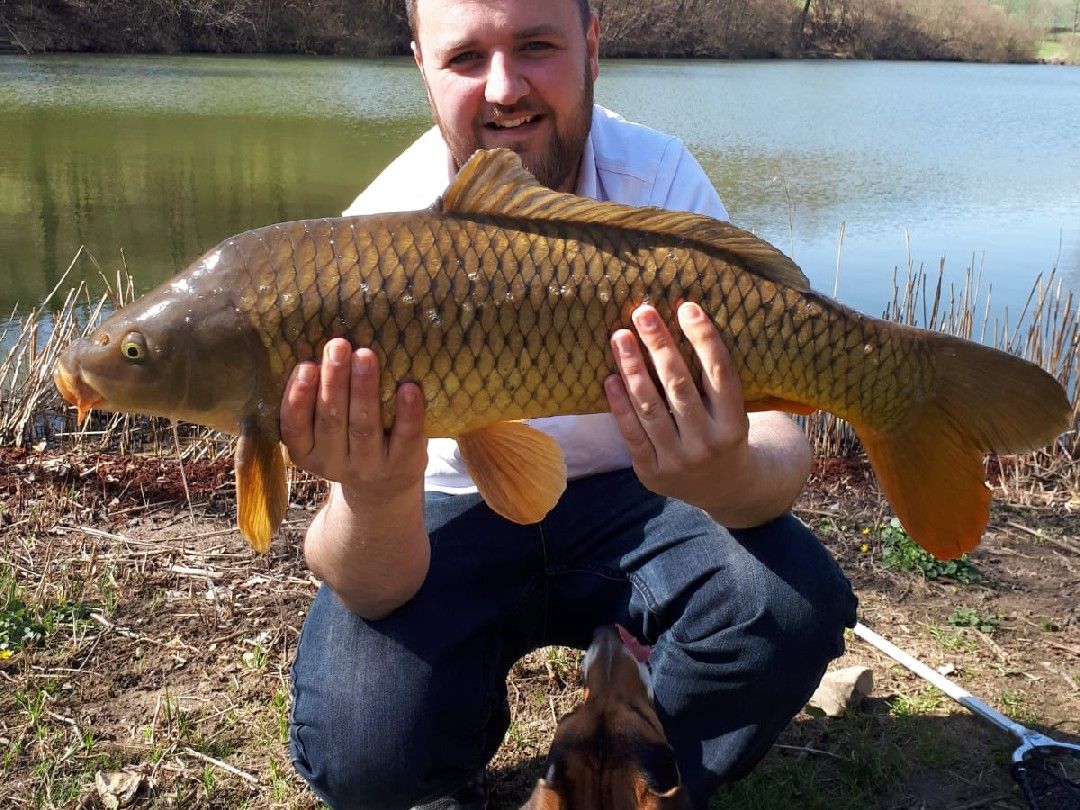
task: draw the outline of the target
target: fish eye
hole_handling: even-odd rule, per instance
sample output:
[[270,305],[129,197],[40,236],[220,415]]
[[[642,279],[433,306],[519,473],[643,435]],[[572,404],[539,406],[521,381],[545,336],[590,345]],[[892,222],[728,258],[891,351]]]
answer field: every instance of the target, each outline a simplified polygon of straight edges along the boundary
[[130,332],[123,340],[121,344],[121,352],[124,358],[132,362],[140,362],[144,360],[146,356],[146,346],[144,337],[139,332]]

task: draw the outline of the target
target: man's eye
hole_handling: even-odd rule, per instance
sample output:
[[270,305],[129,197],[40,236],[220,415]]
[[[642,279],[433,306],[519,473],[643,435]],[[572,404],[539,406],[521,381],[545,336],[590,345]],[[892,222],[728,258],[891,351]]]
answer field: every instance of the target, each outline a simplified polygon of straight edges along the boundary
[[448,64],[458,66],[463,65],[481,58],[479,53],[472,51],[468,51],[455,55],[450,59]]
[[523,45],[522,50],[527,51],[544,51],[552,49],[554,47],[550,42],[542,41],[529,41]]

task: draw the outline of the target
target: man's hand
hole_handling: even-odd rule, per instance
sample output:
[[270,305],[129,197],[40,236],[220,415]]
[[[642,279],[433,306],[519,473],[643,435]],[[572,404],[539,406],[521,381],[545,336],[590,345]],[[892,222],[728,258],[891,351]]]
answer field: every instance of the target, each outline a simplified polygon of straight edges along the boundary
[[348,341],[336,339],[327,342],[321,366],[311,362],[296,365],[281,400],[280,432],[294,465],[334,482],[329,501],[310,524],[305,541],[305,555],[309,568],[329,585],[350,610],[369,619],[381,618],[412,597],[425,579],[430,559],[430,548],[423,519],[423,476],[426,463],[423,404],[418,386],[404,383],[396,393],[394,424],[388,433],[382,428],[377,356],[368,348],[352,351]]
[[662,395],[649,375],[648,362],[633,331],[616,330],[611,341],[619,372],[604,381],[611,410],[628,446],[635,471],[644,485],[657,493],[677,498],[708,511],[717,521],[732,528],[758,525],[786,512],[800,492],[809,471],[810,451],[804,435],[790,420],[777,413],[755,414],[752,420],[745,411],[740,380],[718,331],[697,303],[685,303],[678,309],[678,323],[695,351],[703,370],[700,391],[678,350],[674,338],[653,307],[644,305],[637,308],[631,317],[664,391]]
[[426,458],[426,444],[423,434],[423,408],[419,388],[413,383],[404,383],[397,392],[395,421],[389,435],[382,429],[378,359],[370,349],[362,348],[352,352],[346,339],[333,339],[325,345],[322,366],[310,362],[298,364],[291,374],[283,396],[280,420],[281,435],[293,463],[300,468],[342,485],[343,491],[375,505],[422,481]]

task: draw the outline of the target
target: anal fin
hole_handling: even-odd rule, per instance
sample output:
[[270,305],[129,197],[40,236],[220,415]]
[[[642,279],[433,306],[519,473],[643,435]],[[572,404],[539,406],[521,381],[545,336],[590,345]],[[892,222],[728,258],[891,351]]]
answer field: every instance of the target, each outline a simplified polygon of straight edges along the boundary
[[271,538],[283,519],[288,505],[288,483],[284,458],[277,436],[260,428],[253,419],[243,425],[236,453],[235,464],[238,522],[241,533],[256,551],[264,553],[268,550]]
[[492,510],[515,523],[525,524],[538,522],[552,509],[566,488],[566,468],[562,451],[552,437],[521,422],[498,422],[470,432],[458,437],[458,444],[463,459],[481,495]]

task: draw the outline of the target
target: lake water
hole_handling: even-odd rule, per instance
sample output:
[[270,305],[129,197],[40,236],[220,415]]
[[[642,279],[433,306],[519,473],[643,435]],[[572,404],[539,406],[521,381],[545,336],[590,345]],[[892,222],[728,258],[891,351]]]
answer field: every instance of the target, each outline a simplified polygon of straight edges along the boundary
[[[681,135],[718,187],[735,223],[754,230],[793,255],[821,291],[833,292],[840,228],[845,226],[839,299],[876,314],[891,297],[894,269],[945,262],[947,282],[959,283],[972,263],[993,290],[994,309],[1019,308],[1036,275],[1055,268],[1066,284],[1080,288],[1080,68],[916,63],[608,61],[602,64],[596,99],[632,119]],[[387,162],[430,125],[418,73],[408,60],[349,60],[265,57],[136,57],[61,56],[0,58],[0,314],[37,303],[84,244],[107,272],[124,263],[146,289],[232,233],[276,221],[338,214]],[[78,272],[95,277],[87,261]]]

